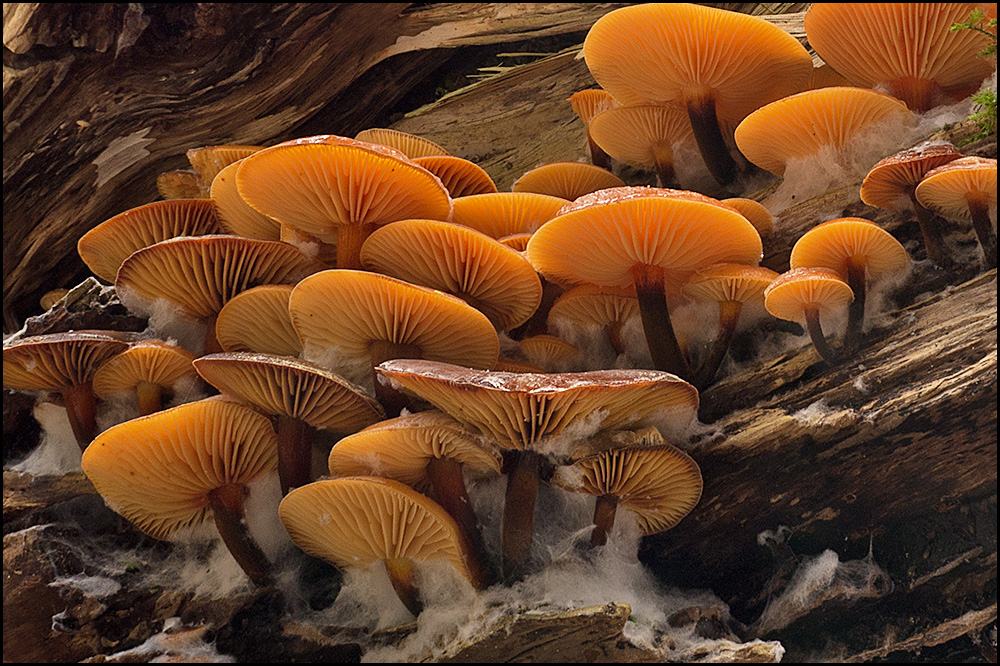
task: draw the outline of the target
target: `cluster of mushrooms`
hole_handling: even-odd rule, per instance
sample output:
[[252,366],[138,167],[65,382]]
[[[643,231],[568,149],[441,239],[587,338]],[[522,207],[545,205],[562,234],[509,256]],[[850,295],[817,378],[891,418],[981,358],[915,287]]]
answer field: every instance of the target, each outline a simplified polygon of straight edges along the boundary
[[[92,229],[78,241],[81,259],[134,312],[149,316],[171,309],[199,339],[187,349],[166,339],[102,330],[20,338],[4,345],[4,386],[60,394],[83,453],[82,467],[110,507],[154,538],[166,539],[211,518],[238,563],[258,585],[273,582],[270,562],[245,529],[244,504],[251,482],[277,470],[284,498],[275,510],[298,548],[343,568],[382,562],[402,602],[416,614],[421,608],[414,563],[444,558],[478,588],[527,573],[537,496],[542,483],[596,496],[591,545],[606,544],[619,503],[633,513],[646,536],[674,527],[698,502],[703,484],[696,462],[649,424],[669,422],[680,432],[695,419],[700,389],[713,383],[746,304],[762,305],[775,317],[804,323],[823,359],[835,364],[839,351],[824,338],[820,315],[849,308],[845,350],[860,347],[866,291],[872,282],[907,269],[911,259],[897,239],[871,221],[849,217],[820,223],[797,241],[784,275],[759,266],[774,219],[759,202],[736,196],[723,200],[676,187],[673,159],[681,143],[696,145],[711,176],[730,191],[753,164],[781,177],[790,161],[849,144],[850,138],[890,116],[903,117],[974,92],[996,65],[975,58],[982,45],[975,33],[949,32],[973,4],[848,5],[817,3],[805,15],[809,41],[828,65],[818,69],[801,43],[761,18],[696,5],[648,4],[613,10],[592,26],[582,52],[600,88],[579,92],[569,100],[586,127],[593,164],[561,162],[539,166],[502,193],[482,168],[421,137],[385,129],[369,129],[352,138],[325,134],[264,146],[208,146],[187,152],[193,170],[164,173],[157,182],[163,200],[126,211]],[[916,209],[930,259],[947,263],[935,215],[973,221],[989,267],[995,267],[996,162],[936,147],[894,155],[873,168],[860,193],[870,206]],[[577,348],[553,334],[556,319],[600,330],[619,358],[627,356],[622,327],[640,317],[652,367],[557,369],[586,363]],[[503,473],[508,478],[498,557],[488,553],[466,484]],[[679,339],[670,312],[695,300],[719,304],[719,326],[708,341]],[[141,416],[97,433],[96,398],[134,391]],[[942,53],[918,73],[906,69],[914,59],[882,42],[910,30],[920,34],[906,48]],[[164,409],[164,400],[182,379],[203,381],[219,394]],[[612,160],[655,171],[660,187],[630,186],[610,170]],[[312,457],[331,438],[324,472],[317,481]]]

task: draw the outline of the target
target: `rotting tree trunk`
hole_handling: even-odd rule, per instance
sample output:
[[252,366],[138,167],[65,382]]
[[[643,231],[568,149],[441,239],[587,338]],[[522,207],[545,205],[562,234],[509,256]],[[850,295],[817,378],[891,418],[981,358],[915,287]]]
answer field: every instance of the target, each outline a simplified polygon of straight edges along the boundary
[[356,134],[448,59],[451,49],[586,31],[593,22],[616,5],[555,3],[508,5],[490,3],[413,5],[405,3],[287,4],[64,4],[4,3],[4,329],[10,332],[37,309],[38,297],[50,288],[79,282],[87,273],[76,255],[76,240],[86,231],[121,211],[157,199],[155,184],[158,173],[188,166],[184,155],[189,148],[226,143],[270,144],[297,136],[304,125],[310,133]]

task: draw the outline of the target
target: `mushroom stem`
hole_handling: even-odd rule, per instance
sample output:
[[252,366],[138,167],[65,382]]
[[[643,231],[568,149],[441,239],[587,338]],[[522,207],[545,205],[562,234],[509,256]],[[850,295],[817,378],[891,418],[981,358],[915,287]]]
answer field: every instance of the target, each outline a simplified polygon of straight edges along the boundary
[[663,188],[673,187],[675,184],[675,171],[673,165],[673,155],[671,146],[667,145],[655,145],[652,150],[659,186]]
[[933,79],[905,76],[890,81],[885,84],[889,94],[905,102],[910,110],[919,113],[925,112],[934,107],[942,94],[942,90],[939,84]]
[[418,346],[414,345],[395,343],[383,340],[375,340],[370,344],[370,355],[373,377],[375,397],[382,404],[388,418],[398,417],[404,407],[410,405],[410,400],[406,395],[394,388],[389,383],[384,383],[375,369],[382,363],[389,360],[404,359],[422,359],[422,351]]
[[615,495],[602,495],[597,498],[595,508],[593,520],[594,524],[594,528],[591,535],[591,544],[594,546],[602,546],[606,544],[608,535],[613,527],[617,508],[618,500]]
[[337,230],[337,268],[343,268],[359,270],[364,270],[360,258],[360,250],[366,239],[377,228],[376,224],[349,224],[338,225]]
[[412,561],[406,558],[387,558],[383,562],[391,583],[398,596],[404,605],[415,617],[420,615],[423,609],[423,604],[420,598],[419,592],[413,582],[414,568]]
[[735,333],[742,307],[742,303],[735,301],[720,301],[719,331],[710,351],[695,374],[694,384],[700,391],[711,384],[728,351]]
[[224,351],[219,342],[216,333],[217,314],[210,317],[207,321],[207,329],[205,335],[204,355],[210,354],[219,353]]
[[588,132],[587,136],[589,149],[590,149],[591,160],[594,165],[611,171],[611,157],[593,140]]
[[162,405],[161,397],[162,391],[160,385],[153,382],[141,381],[136,385],[136,390],[138,401],[139,413],[143,416],[155,413],[161,409]]
[[807,307],[804,312],[808,331],[814,345],[821,356],[829,365],[836,365],[839,361],[839,356],[832,348],[827,341],[823,333],[819,318],[819,311],[817,307]]
[[849,259],[847,267],[847,282],[854,294],[854,300],[849,304],[847,329],[844,342],[845,349],[851,353],[860,346],[863,331],[866,297],[866,271],[865,266]]
[[717,118],[715,100],[712,95],[707,94],[696,98],[688,99],[686,105],[694,136],[707,167],[711,174],[720,185],[727,186],[735,180],[737,173],[737,166],[722,135]]
[[309,425],[300,419],[279,414],[277,431],[278,445],[278,469],[282,495],[287,494],[289,490],[308,484],[311,480],[312,447],[311,442],[311,429]]
[[980,193],[975,196],[971,195],[967,198],[972,219],[973,226],[983,252],[987,269],[996,268],[998,263],[998,253],[996,235],[993,230],[989,215],[985,194]]
[[681,350],[672,326],[665,294],[664,280],[665,270],[661,267],[642,264],[635,264],[631,270],[635,283],[639,307],[645,335],[654,366],[658,370],[672,373],[684,379],[689,378],[691,373],[686,359]]
[[270,564],[264,554],[250,536],[244,522],[244,498],[247,488],[241,484],[228,484],[214,489],[208,495],[209,504],[213,511],[215,523],[224,542],[236,561],[252,581],[259,586],[266,586],[271,584]]
[[509,332],[511,339],[520,341],[525,338],[547,333],[548,329],[547,321],[550,310],[558,297],[563,293],[564,289],[558,285],[547,280],[543,276],[539,275],[542,287],[542,296],[538,307],[533,315],[525,323]]
[[61,393],[72,429],[81,451],[85,450],[95,436],[97,431],[96,418],[96,399],[94,395],[91,381],[64,388]]
[[513,580],[520,574],[530,552],[533,536],[534,515],[543,458],[539,453],[523,450],[514,452],[513,468],[508,473],[508,480],[501,529],[502,568],[504,577],[508,581]]
[[495,577],[485,567],[484,560],[486,549],[479,527],[479,522],[470,500],[462,473],[462,464],[452,459],[433,458],[428,462],[427,471],[435,498],[455,520],[471,554],[467,563],[473,580],[473,585],[478,589],[484,589],[493,583]]
[[605,329],[609,342],[616,353],[616,354],[621,355],[626,350],[622,336],[623,321],[616,321],[607,325]]
[[921,231],[927,256],[936,266],[944,266],[952,262],[945,248],[942,233],[938,224],[937,217],[930,211],[918,202],[915,195],[915,187],[910,187],[908,193],[910,200],[913,206],[916,218]]

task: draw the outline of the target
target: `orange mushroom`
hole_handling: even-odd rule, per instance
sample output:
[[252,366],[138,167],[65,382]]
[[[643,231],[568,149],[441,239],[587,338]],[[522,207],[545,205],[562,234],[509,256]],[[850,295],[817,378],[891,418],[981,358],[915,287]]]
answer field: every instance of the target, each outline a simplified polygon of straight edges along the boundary
[[448,190],[453,199],[470,195],[492,193],[498,192],[494,182],[487,172],[470,160],[450,155],[434,155],[436,156],[417,157],[412,160],[438,177]]
[[675,187],[674,146],[678,144],[692,143],[694,139],[687,111],[682,106],[668,105],[639,105],[612,108],[599,114],[592,119],[590,130],[594,141],[615,160],[640,168],[655,171],[660,187]]
[[801,268],[788,271],[773,281],[764,292],[765,306],[769,313],[780,319],[797,322],[805,321],[807,329],[814,346],[824,360],[831,365],[839,363],[839,356],[826,340],[821,323],[821,317],[851,302],[854,296],[850,287],[835,271],[823,268]]
[[570,103],[573,110],[584,124],[591,160],[594,165],[600,168],[611,169],[611,159],[592,138],[590,131],[590,123],[593,118],[604,110],[617,107],[618,103],[608,92],[600,89],[587,89],[575,93],[567,99]]
[[579,197],[601,189],[624,186],[624,182],[608,170],[593,165],[580,162],[551,162],[537,167],[525,173],[512,184],[512,192],[533,192],[557,197],[571,201]]

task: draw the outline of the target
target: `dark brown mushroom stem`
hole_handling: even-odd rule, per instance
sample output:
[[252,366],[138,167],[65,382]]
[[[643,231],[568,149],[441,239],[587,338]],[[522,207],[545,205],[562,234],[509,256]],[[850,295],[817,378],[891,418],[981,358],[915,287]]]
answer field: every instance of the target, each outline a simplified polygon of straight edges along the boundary
[[625,345],[622,336],[623,321],[615,321],[605,326],[605,331],[610,344],[616,354],[620,355],[625,352]]
[[694,375],[694,384],[700,391],[711,384],[728,351],[735,333],[736,328],[742,308],[742,303],[737,301],[724,301],[719,303],[720,307],[719,327],[717,336],[708,354]]
[[60,393],[73,431],[81,451],[85,450],[97,433],[96,416],[96,399],[93,392],[92,382],[86,382],[65,388]]
[[282,415],[278,415],[277,419],[278,423],[277,431],[278,447],[278,469],[282,495],[287,494],[289,490],[311,483],[312,447],[311,427],[305,422],[300,419]]
[[488,570],[484,559],[486,551],[478,520],[470,500],[462,473],[462,464],[452,459],[434,458],[428,463],[427,474],[430,480],[434,499],[454,518],[471,554],[466,563],[472,573],[473,580],[480,581],[483,587],[489,587],[496,579],[494,572]]
[[854,294],[854,299],[850,304],[848,310],[848,320],[844,343],[844,348],[850,353],[860,346],[863,330],[866,295],[866,267],[848,259],[847,268],[847,282]]
[[546,279],[539,274],[539,278],[542,286],[542,294],[539,305],[534,314],[523,324],[508,333],[511,339],[519,341],[525,338],[548,333],[547,321],[550,310],[557,299],[565,290],[558,285]]
[[375,340],[370,344],[370,355],[375,395],[376,399],[382,404],[388,418],[398,417],[402,410],[410,405],[410,400],[406,395],[391,386],[382,379],[375,369],[382,363],[389,360],[404,359],[422,359],[422,351],[418,346],[414,345],[393,343],[385,340]]
[[912,203],[917,221],[921,231],[927,256],[936,266],[945,266],[951,264],[951,259],[945,247],[937,216],[918,202],[915,195],[915,186],[908,189],[908,195]]
[[830,365],[835,365],[840,361],[839,356],[828,343],[823,333],[819,318],[819,311],[817,307],[807,307],[804,312],[808,331],[811,339],[815,347],[823,359]]
[[224,542],[236,561],[252,581],[259,586],[271,585],[271,566],[265,555],[247,532],[244,520],[244,498],[247,491],[243,484],[229,484],[212,490],[208,495],[209,504],[212,509],[216,526]]
[[590,148],[591,161],[594,165],[611,171],[612,163],[610,156],[593,140],[588,131],[588,137],[587,135],[589,150]]
[[663,267],[640,264],[635,264],[631,270],[635,284],[639,307],[645,335],[655,369],[672,373],[684,379],[690,379],[691,373],[687,361],[681,350],[672,326],[665,293],[664,280],[665,273]]
[[998,258],[997,240],[990,220],[987,199],[985,193],[978,193],[974,195],[969,195],[967,199],[972,219],[973,226],[983,252],[987,269],[997,268]]
[[735,180],[738,168],[722,135],[717,118],[715,99],[710,95],[705,95],[699,98],[689,99],[686,104],[693,132],[703,158],[709,171],[720,185],[727,186]]
[[136,391],[138,400],[139,414],[143,416],[152,414],[158,411],[162,408],[162,389],[160,385],[154,382],[141,381],[136,384]]
[[659,187],[667,188],[676,186],[675,177],[675,171],[673,165],[673,154],[670,146],[662,147],[658,146],[653,149],[655,168],[657,174]]
[[216,333],[217,313],[207,320],[207,329],[205,333],[204,355],[210,354],[219,353],[225,351],[219,342]]
[[377,224],[342,224],[337,227],[337,268],[363,270],[360,255],[361,248],[365,241],[377,228]]
[[412,561],[406,558],[389,558],[384,560],[384,565],[393,587],[404,606],[415,616],[419,616],[423,609],[423,604],[418,591],[413,581],[414,573],[414,567]]
[[533,537],[533,529],[535,508],[544,458],[541,454],[528,450],[508,452],[511,459],[509,468],[504,511],[501,528],[502,569],[504,578],[508,581],[515,580],[521,573],[530,553]]
[[618,496],[607,494],[597,497],[593,519],[594,527],[591,536],[591,544],[594,546],[602,546],[607,543],[608,535],[612,529],[614,524],[618,500]]

